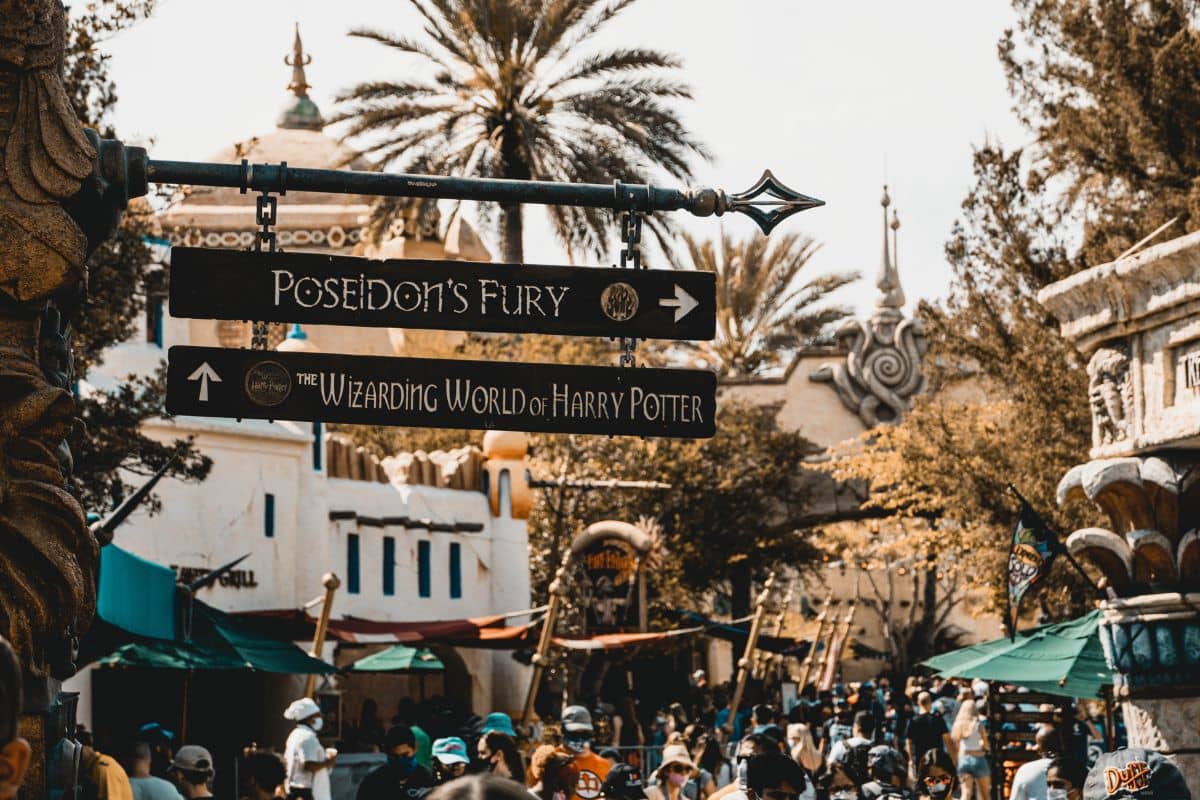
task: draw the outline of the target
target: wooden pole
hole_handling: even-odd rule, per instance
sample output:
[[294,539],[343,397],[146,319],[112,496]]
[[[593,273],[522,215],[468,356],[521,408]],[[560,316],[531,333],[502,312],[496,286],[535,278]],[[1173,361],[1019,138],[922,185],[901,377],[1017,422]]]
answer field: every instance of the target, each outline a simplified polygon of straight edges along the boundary
[[566,593],[566,581],[573,553],[568,550],[549,588],[549,602],[541,633],[537,650],[532,658],[533,670],[520,722],[521,728],[528,730],[538,689],[545,670],[559,608]]
[[[322,584],[325,590],[321,613],[315,630],[313,645],[309,655],[320,660],[325,641],[335,593],[340,586],[340,581],[334,573],[326,573],[322,578]],[[313,697],[315,693],[317,675],[311,674],[307,676],[305,688],[305,697]]]
[[[773,636],[778,637],[782,632],[786,620],[786,616],[793,594],[795,580],[789,580],[785,594],[774,622]],[[755,676],[763,679],[766,665],[771,659],[772,655],[764,651],[756,652]]]
[[856,610],[857,599],[853,599],[849,603],[840,625],[834,624],[831,640],[821,678],[820,688],[827,689],[832,688],[841,657]]
[[1106,749],[1109,752],[1116,750],[1116,736],[1113,691],[1113,687],[1109,686],[1104,692],[1105,706],[1105,728],[1104,732]]
[[730,711],[729,716],[723,728],[727,734],[732,734],[736,723],[736,717],[753,665],[753,661],[758,638],[775,589],[775,573],[771,571],[757,599],[756,607],[743,656],[738,663],[739,672],[734,694],[730,702]]
[[[799,692],[802,694],[809,680],[823,636],[825,632],[826,624],[833,600],[833,595],[830,591],[817,618],[818,626],[809,651],[802,664],[799,682]],[[833,609],[836,618],[836,605]]]

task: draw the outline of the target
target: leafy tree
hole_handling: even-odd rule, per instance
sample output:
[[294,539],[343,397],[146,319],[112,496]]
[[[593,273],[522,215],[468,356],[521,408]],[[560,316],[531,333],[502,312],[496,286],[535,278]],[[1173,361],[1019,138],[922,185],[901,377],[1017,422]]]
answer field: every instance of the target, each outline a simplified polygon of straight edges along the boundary
[[1196,229],[1200,216],[1200,97],[1200,34],[1195,25],[1200,5],[1194,0],[1152,0],[1135,3],[1119,0],[1014,0],[1019,25],[1005,34],[998,49],[1018,115],[1037,137],[1036,162],[1029,177],[1034,185],[1050,181],[1065,188],[1055,200],[1059,217],[1082,223],[1083,239],[1079,254],[1085,264],[1098,264],[1110,260],[1160,225],[1177,216],[1181,218],[1175,233]]
[[783,465],[799,464],[815,447],[797,433],[779,429],[776,408],[727,403],[720,408],[716,436],[707,440],[640,439],[627,437],[571,436],[536,436],[533,465],[535,475],[579,480],[627,479],[668,483],[670,490],[602,490],[562,493],[549,489],[542,494],[529,521],[532,565],[536,590],[543,593],[573,535],[595,521],[612,518],[633,522],[646,515],[660,522],[665,555],[653,581],[667,606],[713,593],[730,600],[735,618],[749,612],[753,577],[783,564],[803,570],[815,561],[816,549],[793,522],[807,509],[807,490]]
[[[150,475],[177,451],[181,456],[169,473],[177,478],[201,480],[207,473],[212,461],[198,453],[189,440],[161,443],[145,435],[140,428],[146,419],[162,415],[166,388],[163,374],[146,377],[131,377],[113,390],[98,390],[76,399],[82,425],[71,438],[76,480],[85,509],[102,512],[129,491],[118,471]],[[103,351],[133,336],[138,316],[145,312],[146,293],[164,290],[162,272],[156,269],[144,237],[153,230],[153,215],[147,203],[133,203],[114,237],[100,246],[88,260],[88,297],[76,322],[73,340],[76,374],[83,375],[102,358]],[[155,0],[100,0],[70,11],[65,60],[66,89],[79,119],[106,137],[115,137],[108,117],[118,98],[102,46],[106,39],[151,14]]]
[[[611,183],[613,179],[643,181],[648,163],[682,181],[691,177],[689,159],[709,154],[684,128],[671,103],[692,97],[690,88],[675,77],[681,65],[677,57],[649,48],[625,48],[581,56],[591,37],[630,5],[634,0],[409,0],[426,23],[422,38],[410,38],[373,29],[356,29],[350,34],[416,57],[431,75],[357,84],[337,98],[346,105],[335,121],[347,121],[346,138],[363,137],[363,153],[377,158],[382,166],[405,172],[509,179]],[[569,250],[604,254],[612,216],[603,210],[550,205],[548,211],[558,237]],[[513,264],[523,261],[523,222],[520,204],[504,204],[498,209],[502,259]],[[381,203],[379,213],[397,215],[407,200]],[[663,222],[652,223],[661,234]]]
[[766,236],[755,236],[740,242],[722,232],[718,241],[696,239],[685,233],[682,237],[693,269],[717,273],[717,336],[712,342],[688,342],[683,347],[693,350],[721,375],[745,377],[785,363],[796,349],[819,340],[830,325],[851,313],[847,306],[826,304],[829,294],[859,278],[856,273],[838,273],[815,276],[804,281],[804,269],[821,245],[801,233],[778,236],[771,247]]

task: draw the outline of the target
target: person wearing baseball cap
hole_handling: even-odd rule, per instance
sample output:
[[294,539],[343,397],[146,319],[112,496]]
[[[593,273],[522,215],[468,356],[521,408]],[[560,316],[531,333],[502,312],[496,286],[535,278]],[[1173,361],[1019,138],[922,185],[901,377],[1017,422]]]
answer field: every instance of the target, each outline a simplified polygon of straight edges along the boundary
[[464,775],[470,760],[466,743],[460,737],[446,737],[435,740],[432,747],[435,780],[438,785],[446,783]]
[[208,750],[200,745],[185,745],[175,753],[169,768],[179,790],[185,800],[195,800],[212,797],[211,782],[215,776],[214,761]]
[[285,763],[287,770],[286,788],[288,800],[332,800],[329,773],[336,760],[337,750],[327,750],[321,743],[317,735],[323,726],[322,711],[314,700],[304,696],[290,704],[283,714],[284,718],[297,723],[287,740],[285,747]]
[[1067,800],[1191,800],[1190,791],[1178,767],[1159,752],[1142,748],[1126,748],[1100,755],[1087,775],[1080,792],[1070,785],[1070,776],[1057,769],[1053,761],[1047,773],[1048,800],[1055,796],[1062,798],[1062,793],[1054,790],[1064,789]]
[[629,764],[619,763],[611,768],[601,787],[600,795],[608,800],[648,800],[640,773],[637,767]]
[[577,774],[576,787],[570,800],[596,800],[600,793],[602,784],[611,769],[611,764],[605,759],[593,752],[591,747],[594,730],[591,715],[584,706],[572,705],[564,709],[561,719],[564,752],[572,756],[571,767]]

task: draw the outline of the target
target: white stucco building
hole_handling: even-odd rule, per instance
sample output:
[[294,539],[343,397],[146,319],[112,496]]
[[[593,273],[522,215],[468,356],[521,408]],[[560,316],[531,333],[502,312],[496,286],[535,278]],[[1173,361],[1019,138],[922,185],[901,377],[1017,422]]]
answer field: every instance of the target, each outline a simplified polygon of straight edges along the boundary
[[[322,575],[332,572],[342,581],[333,601],[333,617],[392,622],[455,620],[521,611],[531,606],[526,521],[530,503],[525,473],[525,435],[491,431],[451,453],[405,454],[379,461],[318,424],[182,417],[147,422],[146,434],[165,441],[189,437],[214,464],[202,485],[165,479],[156,490],[163,509],[153,516],[141,509],[117,530],[115,546],[176,570],[183,583],[244,555],[236,569],[196,597],[223,611],[298,610],[323,593]],[[250,323],[174,319],[162,297],[150,297],[144,321],[132,339],[110,351],[80,386],[84,392],[158,370],[172,345],[249,346]],[[307,97],[298,33],[291,95],[276,130],[218,152],[209,160],[267,162],[318,168],[368,167],[323,131],[320,113]],[[284,249],[371,255],[358,233],[369,212],[366,198],[293,192],[279,198],[277,235]],[[253,241],[255,199],[232,190],[196,189],[160,217],[164,237],[173,244],[244,249]],[[445,648],[437,650],[448,669],[428,690],[452,690],[478,713],[519,710],[527,680],[523,668],[504,650]],[[405,331],[314,326],[283,338],[284,326],[272,326],[271,344],[284,348],[377,355],[408,354],[431,343]],[[458,221],[443,238],[433,229],[410,224],[383,247],[385,254],[487,261],[491,258],[468,225]],[[275,719],[297,682],[283,677],[249,692],[265,719]],[[90,727],[103,724],[106,711],[93,702],[96,669],[86,669],[70,681],[67,689],[81,692],[80,719]],[[322,656],[342,666],[379,648],[330,641]],[[348,716],[353,717],[361,700],[351,679],[338,678]],[[398,697],[376,697],[387,717]],[[197,687],[192,684],[192,715],[200,713]],[[409,690],[401,682],[392,695]]]

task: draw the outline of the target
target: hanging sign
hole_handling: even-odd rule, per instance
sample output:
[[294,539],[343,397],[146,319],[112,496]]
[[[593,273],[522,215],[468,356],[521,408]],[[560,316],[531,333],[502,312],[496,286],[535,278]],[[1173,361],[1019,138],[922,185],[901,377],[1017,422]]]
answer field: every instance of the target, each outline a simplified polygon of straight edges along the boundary
[[618,538],[611,537],[594,540],[578,557],[582,567],[587,617],[587,629],[589,633],[610,633],[636,629],[638,621],[637,590],[638,555],[629,543]]
[[268,253],[176,247],[171,252],[170,312],[173,317],[362,326],[690,340],[711,340],[715,334],[715,275],[709,272],[502,264],[436,260],[378,260],[304,253]]
[[705,370],[631,368],[407,358],[178,346],[168,349],[167,411],[177,415],[329,422],[393,426],[490,429],[707,439],[714,434],[716,376]]

